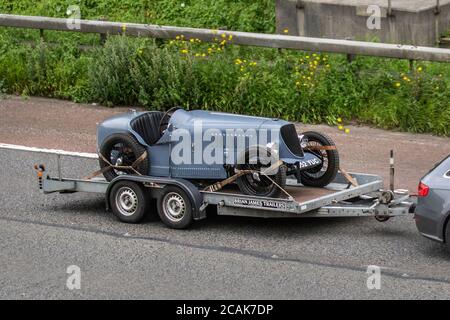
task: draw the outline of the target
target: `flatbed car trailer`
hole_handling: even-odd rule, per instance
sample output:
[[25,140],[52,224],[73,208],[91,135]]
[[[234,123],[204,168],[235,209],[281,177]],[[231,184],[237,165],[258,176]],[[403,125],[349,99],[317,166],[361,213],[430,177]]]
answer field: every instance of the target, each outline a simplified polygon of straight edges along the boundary
[[[294,177],[287,177],[286,198],[269,198],[244,195],[238,192],[232,185],[216,192],[206,191],[187,180],[138,175],[120,175],[109,183],[102,178],[80,179],[64,178],[61,174],[61,156],[72,156],[84,158],[96,158],[95,154],[91,155],[48,151],[57,155],[58,173],[56,177],[48,175],[44,165],[34,165],[38,176],[39,188],[46,194],[58,192],[63,194],[81,192],[104,194],[107,210],[111,210],[111,204],[120,205],[115,186],[120,183],[121,187],[134,186],[138,185],[146,195],[145,200],[136,205],[141,206],[147,206],[150,199],[159,199],[167,195],[167,191],[183,193],[189,198],[187,202],[191,204],[192,220],[198,220],[206,218],[206,208],[210,206],[217,207],[217,215],[240,216],[266,218],[316,218],[339,217],[373,217],[382,222],[397,216],[408,216],[413,210],[414,205],[407,190],[385,190],[382,178],[372,174],[339,172],[334,181],[325,188],[314,188],[306,187],[298,183]],[[121,221],[134,223],[126,216],[116,215]],[[177,228],[177,226],[163,220],[168,226]],[[158,205],[158,213],[164,209]]]

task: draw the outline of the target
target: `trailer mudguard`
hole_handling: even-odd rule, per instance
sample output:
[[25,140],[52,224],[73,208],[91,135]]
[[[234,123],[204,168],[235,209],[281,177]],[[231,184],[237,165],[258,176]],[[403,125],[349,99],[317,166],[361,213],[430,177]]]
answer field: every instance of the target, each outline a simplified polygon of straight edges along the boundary
[[194,220],[198,220],[206,218],[206,214],[205,210],[201,208],[203,204],[203,196],[195,185],[188,180],[180,179],[169,178],[148,176],[130,175],[121,175],[112,180],[109,184],[105,196],[106,208],[110,211],[110,193],[114,185],[119,181],[130,181],[137,182],[142,184],[147,183],[154,183],[163,186],[169,185],[176,186],[180,187],[190,198],[193,206],[193,216]]

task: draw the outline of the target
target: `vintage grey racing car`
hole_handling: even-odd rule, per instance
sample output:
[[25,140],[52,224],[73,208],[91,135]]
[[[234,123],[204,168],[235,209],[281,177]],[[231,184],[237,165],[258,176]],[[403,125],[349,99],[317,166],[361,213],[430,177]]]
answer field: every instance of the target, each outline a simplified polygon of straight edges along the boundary
[[200,186],[207,186],[228,179],[236,182],[242,193],[253,196],[278,197],[286,184],[286,177],[292,175],[305,186],[323,187],[333,181],[339,168],[339,156],[333,141],[324,134],[312,131],[298,134],[294,124],[283,120],[199,110],[188,111],[180,108],[173,108],[165,112],[156,111],[144,112],[131,111],[108,119],[98,125],[97,137],[101,168],[104,176],[109,181],[122,174],[135,174],[186,179]]

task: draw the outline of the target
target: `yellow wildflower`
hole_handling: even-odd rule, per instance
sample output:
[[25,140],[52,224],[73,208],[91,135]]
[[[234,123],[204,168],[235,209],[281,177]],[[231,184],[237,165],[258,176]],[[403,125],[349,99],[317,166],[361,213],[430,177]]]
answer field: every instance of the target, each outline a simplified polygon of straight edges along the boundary
[[418,72],[422,72],[423,70],[423,68],[422,67],[418,67],[417,70]]
[[283,33],[288,34],[289,33],[289,29],[287,28],[286,27],[283,31]]
[[350,129],[346,128],[345,131],[346,134],[350,133]]
[[396,87],[400,87],[401,85],[401,83],[400,82],[396,82],[395,85]]
[[187,54],[188,52],[188,50],[186,49],[184,49],[182,50],[181,51],[182,54]]
[[338,128],[339,130],[343,130],[345,128],[341,125],[339,125]]
[[342,118],[339,117],[337,120],[338,123],[342,123]]
[[226,38],[226,34],[224,33],[222,34],[221,35],[222,38]]

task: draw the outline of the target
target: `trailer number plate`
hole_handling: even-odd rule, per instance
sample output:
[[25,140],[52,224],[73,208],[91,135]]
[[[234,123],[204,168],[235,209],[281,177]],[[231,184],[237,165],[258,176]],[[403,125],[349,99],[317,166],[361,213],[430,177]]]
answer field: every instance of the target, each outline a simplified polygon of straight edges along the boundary
[[248,199],[240,198],[236,198],[233,203],[236,206],[242,207],[263,208],[268,208],[282,210],[286,210],[287,206],[286,207],[286,203],[278,201],[268,200]]

